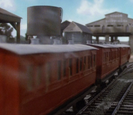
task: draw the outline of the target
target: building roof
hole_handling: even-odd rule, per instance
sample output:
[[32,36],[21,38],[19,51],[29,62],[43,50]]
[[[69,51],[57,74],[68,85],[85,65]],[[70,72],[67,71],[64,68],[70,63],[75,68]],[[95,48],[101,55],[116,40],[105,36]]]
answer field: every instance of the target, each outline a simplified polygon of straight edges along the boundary
[[127,14],[120,12],[118,12],[116,11],[111,13],[105,14],[105,16],[113,14],[123,14],[127,15]]
[[96,23],[100,23],[98,22],[103,21],[107,18],[102,18],[102,19],[94,21],[95,22],[87,23],[86,26]]
[[80,24],[76,22],[74,22],[82,31],[83,32],[92,34],[92,32],[84,25]]
[[0,22],[7,22],[5,23],[12,22],[20,22],[21,19],[22,18],[8,11],[1,8],[0,9]]
[[61,34],[63,31],[71,22],[70,22],[67,20],[61,23]]
[[64,32],[82,32],[92,34],[92,32],[88,29],[90,28],[88,28],[84,25],[80,24],[76,22],[71,22],[64,30]]
[[[105,20],[106,18],[107,17],[103,18],[99,20],[93,21],[95,22],[87,23],[86,26],[96,23],[98,23]],[[108,13],[110,14],[105,14],[105,16],[111,15],[114,14],[123,14],[127,16],[127,14],[120,12],[114,11],[116,12]],[[103,21],[103,23],[104,23],[104,22]]]
[[27,44],[29,45],[25,44],[2,44],[1,42],[0,47],[0,49],[3,49],[10,52],[20,55],[36,54],[45,53],[56,53],[71,52],[83,51],[88,50],[96,50],[98,49],[90,46],[78,44],[72,45],[31,45]]

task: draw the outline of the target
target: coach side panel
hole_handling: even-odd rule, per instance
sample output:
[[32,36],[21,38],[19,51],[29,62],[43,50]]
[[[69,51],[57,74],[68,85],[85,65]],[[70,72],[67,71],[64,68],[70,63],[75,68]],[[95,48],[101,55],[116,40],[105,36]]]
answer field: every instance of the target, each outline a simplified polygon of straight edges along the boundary
[[0,111],[2,114],[0,115],[19,115],[19,82],[18,82],[19,80],[18,75],[19,77],[18,70],[19,72],[18,63],[18,57],[15,55],[9,52],[3,50],[0,52],[2,52],[0,57],[1,59],[1,63],[0,63],[2,68],[0,68],[0,80],[1,84],[0,93],[2,94],[0,105],[1,110]]

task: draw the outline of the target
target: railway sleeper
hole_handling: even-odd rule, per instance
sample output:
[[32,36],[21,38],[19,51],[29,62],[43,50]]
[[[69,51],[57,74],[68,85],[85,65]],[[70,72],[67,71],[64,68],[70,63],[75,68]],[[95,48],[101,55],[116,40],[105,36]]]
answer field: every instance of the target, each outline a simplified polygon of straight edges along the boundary
[[129,115],[127,114],[132,115],[133,115],[133,111],[130,111],[126,110],[128,111],[122,110],[120,110],[116,113],[118,114],[122,114],[122,115],[124,114]]

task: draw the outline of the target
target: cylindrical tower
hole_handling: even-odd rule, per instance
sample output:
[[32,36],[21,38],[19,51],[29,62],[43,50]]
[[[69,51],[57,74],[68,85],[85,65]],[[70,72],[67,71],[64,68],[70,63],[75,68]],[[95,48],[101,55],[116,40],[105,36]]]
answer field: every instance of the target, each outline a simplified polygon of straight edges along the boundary
[[28,7],[27,12],[27,35],[32,36],[60,36],[61,34],[61,29],[62,13],[62,8],[58,7],[48,6],[31,6],[33,7]]

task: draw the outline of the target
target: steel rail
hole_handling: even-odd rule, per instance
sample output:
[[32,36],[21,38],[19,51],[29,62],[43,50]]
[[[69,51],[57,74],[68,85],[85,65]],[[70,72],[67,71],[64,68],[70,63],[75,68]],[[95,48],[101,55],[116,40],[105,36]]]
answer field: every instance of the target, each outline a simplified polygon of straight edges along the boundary
[[133,82],[131,82],[131,83],[122,97],[115,108],[112,114],[112,115],[116,115],[116,114],[120,108],[120,107],[122,103],[126,97],[131,88],[133,84]]

